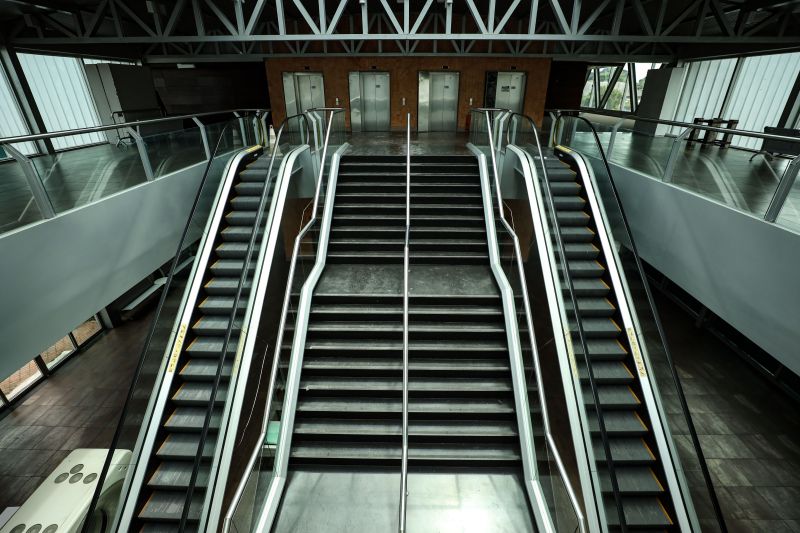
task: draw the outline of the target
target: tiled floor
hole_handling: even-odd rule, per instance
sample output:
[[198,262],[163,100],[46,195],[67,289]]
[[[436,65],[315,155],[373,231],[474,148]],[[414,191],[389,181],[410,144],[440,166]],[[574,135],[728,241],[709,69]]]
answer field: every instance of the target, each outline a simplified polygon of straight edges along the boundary
[[6,507],[21,505],[47,475],[74,449],[84,447],[109,447],[140,353],[141,347],[150,318],[148,316],[107,332],[85,350],[66,362],[11,409],[0,413],[0,511]]
[[[695,328],[691,318],[670,301],[657,293],[657,303],[693,418],[717,491],[729,531],[800,531],[800,405],[764,378],[709,333]],[[677,441],[678,446],[688,446],[688,440]],[[697,479],[697,473],[689,473],[690,480]]]

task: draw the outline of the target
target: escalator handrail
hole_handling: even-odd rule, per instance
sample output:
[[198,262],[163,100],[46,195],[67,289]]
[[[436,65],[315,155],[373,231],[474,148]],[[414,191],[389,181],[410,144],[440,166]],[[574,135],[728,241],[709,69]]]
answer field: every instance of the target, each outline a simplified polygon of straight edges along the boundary
[[552,129],[554,140],[556,134],[557,126],[563,121],[564,117],[568,117],[583,121],[590,129],[609,179],[609,184],[621,216],[625,233],[630,244],[636,267],[637,272],[642,281],[649,307],[654,319],[661,344],[670,370],[670,374],[676,388],[682,412],[686,420],[693,446],[698,457],[704,480],[716,517],[719,526],[723,532],[728,531],[715,489],[684,393],[683,388],[666,339],[665,331],[655,304],[648,282],[618,190],[608,161],[596,130],[591,122],[584,117],[568,114],[563,114],[559,112]]
[[[124,423],[132,402],[137,383],[140,379],[151,343],[173,282],[180,263],[186,240],[211,168],[224,136],[225,132],[232,122],[228,121],[222,129],[214,151],[208,160],[196,192],[174,256],[155,311],[143,345],[137,365],[112,439],[107,456],[99,475],[97,487],[87,508],[87,517],[90,517],[97,504],[107,476],[114,453],[119,443]],[[88,531],[91,520],[87,518],[81,530],[84,533]],[[235,159],[236,155],[232,154],[229,164]],[[153,382],[157,384],[161,381],[157,379]],[[221,188],[224,183],[224,179],[220,183]],[[239,152],[246,150],[244,146]]]
[[[330,216],[325,210],[320,218],[318,207],[323,190],[319,182],[316,188],[311,218],[303,227],[295,239],[278,333],[276,341],[266,407],[262,434],[266,435],[277,387],[277,378],[281,360],[280,352],[283,348],[283,336],[291,302],[294,278],[302,240],[320,221]],[[270,512],[277,510],[269,506],[269,500],[273,499],[275,508],[279,501],[283,483],[285,479],[277,476],[275,470],[279,467],[276,459],[267,493],[265,503],[258,521],[260,525],[275,517]],[[343,112],[343,108],[334,108],[330,114],[323,150],[323,154],[327,153],[328,144],[334,116],[339,112]],[[319,242],[316,261],[309,278],[314,275],[317,269],[317,277],[324,265],[318,267],[320,260],[319,246],[323,243]],[[286,444],[284,440],[279,438],[275,456],[277,460],[279,453],[286,455],[282,449]],[[296,320],[303,320],[307,326],[308,313],[298,313]],[[324,156],[320,161],[320,181],[324,176]],[[329,180],[334,181],[333,158]],[[256,446],[260,450],[264,441],[259,441]],[[326,195],[334,194],[332,190],[326,190]],[[337,159],[339,150],[332,156]],[[329,196],[326,196],[326,209]],[[281,427],[285,426],[282,421]],[[286,459],[288,465],[288,455]]]
[[[571,298],[575,311],[575,319],[580,341],[587,363],[587,372],[597,415],[600,432],[609,472],[616,509],[619,516],[619,526],[623,533],[627,532],[627,524],[623,509],[616,469],[613,463],[607,431],[603,415],[603,409],[599,400],[599,394],[592,366],[589,362],[589,354],[584,330],[577,313],[579,309],[572,278],[567,273],[565,277],[567,281]],[[554,203],[549,193],[549,181],[546,170],[537,132],[533,123],[535,136],[543,169],[543,176],[548,189],[548,200],[550,209],[555,213]],[[498,209],[501,219],[508,226],[504,216],[499,175],[495,167],[494,181],[497,192]],[[566,258],[560,227],[557,223],[556,232],[562,257]],[[494,147],[490,126],[489,133],[490,149],[494,154]],[[516,235],[512,229],[511,233],[516,241]],[[508,111],[510,117],[516,114]],[[525,284],[521,283],[526,294]]]
[[[243,265],[237,284],[237,288],[229,318],[221,351],[217,363],[216,373],[210,396],[208,401],[199,443],[195,457],[178,528],[178,533],[184,533],[201,463],[215,403],[222,377],[222,369],[227,355],[227,349],[236,326],[236,317],[244,286],[248,276],[252,255],[264,214],[264,208],[266,204],[275,161],[278,151],[277,149],[286,126],[291,120],[302,118],[306,124],[306,130],[308,136],[308,118],[302,113],[286,117],[282,122],[276,136],[276,148],[271,155],[268,169],[265,178],[264,186],[260,197],[252,232],[244,258]],[[270,234],[267,228],[271,227],[273,220],[267,220],[261,245],[264,245]],[[255,287],[259,272],[254,272],[252,286]],[[245,336],[240,336],[237,346],[242,346],[245,342]],[[233,390],[228,390],[228,398],[232,397]],[[280,176],[275,176],[276,185]],[[242,326],[239,331],[245,331]],[[252,305],[252,298],[248,306]],[[210,482],[208,489],[212,488]],[[251,292],[251,297],[256,293]]]

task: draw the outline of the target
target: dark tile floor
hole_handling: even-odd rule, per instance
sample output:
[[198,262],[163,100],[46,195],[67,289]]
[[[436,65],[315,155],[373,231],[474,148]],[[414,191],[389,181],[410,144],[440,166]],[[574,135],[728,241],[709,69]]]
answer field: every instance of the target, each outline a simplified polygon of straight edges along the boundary
[[11,409],[0,411],[0,511],[6,507],[21,505],[47,475],[75,448],[109,447],[139,357],[142,344],[150,319],[149,315],[105,333],[82,352],[74,356],[55,371],[52,376],[39,384]]
[[[768,381],[708,332],[695,328],[692,319],[669,300],[656,293],[657,303],[693,418],[727,523],[730,531],[800,531],[800,405]],[[682,437],[675,442],[680,447],[689,446],[688,438]],[[689,472],[690,483],[700,474]]]

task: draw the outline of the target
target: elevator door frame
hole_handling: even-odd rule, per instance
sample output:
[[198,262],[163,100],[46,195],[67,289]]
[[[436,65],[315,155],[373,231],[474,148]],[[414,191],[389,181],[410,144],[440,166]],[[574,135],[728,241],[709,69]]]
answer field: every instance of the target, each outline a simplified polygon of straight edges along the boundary
[[[298,72],[290,71],[282,73],[282,78],[286,116],[292,116],[303,112],[314,107],[325,107],[325,80],[322,72],[302,71]],[[302,77],[310,77],[313,76],[319,76],[321,83],[321,105],[313,105],[304,110],[300,104],[300,92],[299,79]]]
[[[417,128],[418,132],[427,132],[436,131],[453,132],[458,131],[458,115],[460,99],[460,71],[450,70],[429,70],[425,71],[418,71]],[[455,117],[452,129],[440,129],[430,130],[431,102],[431,83],[432,74],[450,74],[455,75],[456,79],[455,106]]]
[[[351,71],[348,75],[350,106],[350,118],[351,128],[353,132],[360,132],[391,131],[391,73],[387,71]],[[386,123],[384,129],[379,129],[378,125],[375,129],[365,129],[364,118],[366,114],[363,108],[364,104],[363,94],[364,92],[363,75],[385,75],[387,80],[386,113]]]

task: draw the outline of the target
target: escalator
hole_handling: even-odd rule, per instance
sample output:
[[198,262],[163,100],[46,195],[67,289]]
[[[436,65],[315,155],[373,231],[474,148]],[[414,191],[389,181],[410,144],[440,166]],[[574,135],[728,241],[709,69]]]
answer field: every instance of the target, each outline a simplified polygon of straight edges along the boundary
[[[311,298],[291,438],[286,484],[271,531],[386,531],[398,529],[403,426],[403,274],[406,197],[406,157],[385,156],[343,156],[339,165],[325,266]],[[534,530],[522,469],[521,448],[502,302],[491,270],[478,165],[474,156],[415,156],[411,158],[408,409],[408,530],[448,527],[440,506],[454,504],[448,495],[459,494],[454,510],[480,512],[490,530]],[[283,350],[288,351],[296,332],[286,329]]]
[[[605,229],[599,225],[576,160],[560,150],[556,154],[545,152],[545,161],[559,230],[563,238],[568,273],[574,287],[578,310],[574,313],[568,286],[562,283],[568,316],[579,319],[589,358],[584,359],[582,343],[573,341],[589,430],[598,473],[602,504],[607,526],[611,531],[624,527],[628,530],[675,530],[679,528],[668,478],[673,465],[660,454],[663,450],[645,399],[650,391],[643,391],[644,366],[637,341],[631,341],[632,329],[628,331],[620,307],[618,274],[610,270],[607,258],[608,246],[601,237]],[[579,339],[581,334],[575,321],[570,318],[570,329],[574,339]],[[603,437],[604,431],[613,463],[608,464]],[[590,375],[591,371],[600,405],[595,404]],[[618,505],[623,509],[625,525],[620,524]],[[612,476],[616,478],[618,491],[615,495]]]
[[[208,258],[202,281],[195,298],[189,300],[181,322],[190,326],[180,331],[185,337],[170,359],[168,371],[175,369],[171,382],[163,386],[161,392],[166,398],[150,456],[144,474],[144,481],[139,492],[132,527],[137,530],[156,531],[176,530],[181,520],[206,417],[210,419],[202,452],[203,462],[198,473],[186,524],[187,530],[195,530],[203,502],[224,404],[228,395],[228,385],[239,338],[235,329],[229,341],[212,413],[207,411],[213,390],[221,354],[248,248],[264,187],[268,186],[267,199],[269,203],[275,179],[267,179],[270,157],[258,157],[241,167],[233,181],[215,235],[207,237],[213,239],[213,250]],[[256,262],[252,260],[238,307],[245,307]]]

